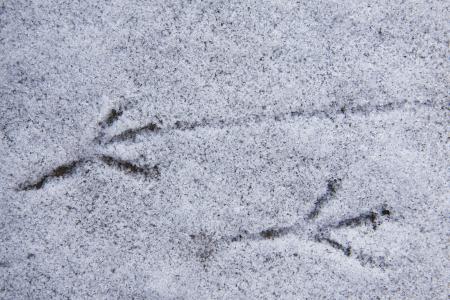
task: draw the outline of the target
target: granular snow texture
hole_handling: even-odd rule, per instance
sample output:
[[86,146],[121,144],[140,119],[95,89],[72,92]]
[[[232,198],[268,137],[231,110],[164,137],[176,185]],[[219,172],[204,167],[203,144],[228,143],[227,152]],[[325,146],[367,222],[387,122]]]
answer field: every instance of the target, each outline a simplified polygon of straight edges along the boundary
[[0,299],[447,299],[450,270],[448,246],[449,186],[448,110],[449,72],[449,1],[399,1],[284,1],[161,1],[122,0],[110,1],[2,0],[0,8]]

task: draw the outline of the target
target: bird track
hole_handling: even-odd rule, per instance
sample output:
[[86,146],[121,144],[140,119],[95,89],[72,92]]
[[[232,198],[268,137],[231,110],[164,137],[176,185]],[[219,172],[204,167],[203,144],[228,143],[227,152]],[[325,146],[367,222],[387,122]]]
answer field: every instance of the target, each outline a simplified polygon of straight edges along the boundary
[[[314,117],[332,119],[339,115],[366,115],[376,112],[380,113],[405,108],[407,101],[400,102],[392,102],[381,105],[374,105],[370,104],[351,106],[350,107],[333,104],[321,110],[297,110],[288,112],[269,115],[264,114],[258,115],[252,115],[240,118],[230,119],[213,119],[189,122],[185,121],[177,121],[172,125],[164,127],[161,120],[150,122],[142,126],[125,130],[112,136],[107,136],[104,131],[118,121],[123,114],[126,106],[111,109],[105,118],[98,123],[101,129],[98,135],[94,139],[94,143],[103,146],[108,144],[133,140],[139,135],[154,133],[159,133],[163,134],[175,130],[183,131],[209,127],[212,128],[222,128],[234,126],[244,126],[254,123],[268,122],[270,120],[274,120],[278,122],[290,119],[302,118],[310,118]],[[128,174],[142,175],[146,178],[154,179],[160,177],[160,172],[158,164],[149,168],[136,165],[128,161],[96,153],[92,158],[83,157],[75,161],[65,163],[46,173],[38,179],[20,184],[17,190],[24,191],[41,189],[49,180],[56,178],[65,177],[75,172],[76,168],[90,161],[95,161],[103,163],[110,167],[124,172]],[[317,202],[317,207],[310,213],[310,217],[314,218],[318,210],[324,204],[331,195],[324,195],[324,198]]]
[[311,241],[324,244],[334,249],[347,257],[355,259],[365,266],[377,267],[383,269],[387,267],[384,257],[374,257],[361,251],[355,251],[352,247],[331,238],[331,231],[347,228],[367,227],[375,232],[381,224],[392,219],[392,212],[385,204],[366,212],[360,213],[352,217],[344,218],[335,222],[329,222],[324,225],[314,224],[315,219],[319,216],[322,208],[328,201],[336,197],[337,192],[341,186],[341,180],[333,178],[327,181],[327,189],[324,194],[318,197],[311,210],[301,222],[289,226],[275,227],[270,227],[258,232],[249,232],[244,230],[235,235],[221,237],[215,240],[203,232],[196,235],[190,235],[191,238],[204,245],[198,253],[198,255],[204,264],[209,257],[213,255],[215,249],[221,244],[225,244],[260,241],[267,240],[274,240],[289,235],[293,235],[302,236]]
[[[319,215],[322,209],[331,199],[335,198],[338,191],[341,187],[341,179],[328,179],[326,192],[317,198],[312,209],[305,217],[307,226],[298,224],[282,227],[271,227],[256,233],[244,231],[234,236],[226,236],[214,241],[203,233],[196,235],[191,235],[191,239],[207,241],[207,244],[230,243],[249,241],[272,240],[291,234],[298,234],[302,232],[307,232],[307,238],[315,242],[325,244],[346,256],[356,259],[363,265],[377,266],[381,268],[385,267],[384,261],[362,253],[357,253],[349,246],[341,243],[331,238],[330,234],[332,230],[368,226],[375,231],[381,223],[391,218],[391,211],[385,206],[375,208],[368,212],[361,213],[353,217],[343,219],[335,223],[331,223],[321,226],[314,225],[314,221]],[[148,123],[140,127],[128,129],[110,137],[106,137],[105,130],[113,125],[123,114],[123,108],[115,108],[110,111],[103,121],[99,122],[100,131],[94,142],[100,145],[107,145],[113,143],[134,140],[138,135],[169,132],[173,130],[194,130],[207,127],[220,128],[235,126],[243,126],[253,123],[266,122],[270,120],[281,121],[291,118],[310,118],[314,117],[325,118],[333,120],[337,115],[365,115],[376,112],[386,112],[404,108],[407,102],[390,103],[382,105],[369,105],[349,107],[333,105],[323,110],[314,110],[310,111],[300,110],[271,115],[251,115],[244,118],[228,119],[215,119],[190,122],[182,121],[176,121],[173,125],[162,127],[162,121]],[[52,179],[65,177],[74,173],[77,168],[88,162],[96,161],[102,163],[108,167],[121,171],[127,174],[140,175],[147,179],[158,179],[161,174],[158,164],[151,167],[143,167],[126,160],[103,154],[96,154],[91,157],[86,157],[63,164],[46,173],[36,180],[23,183],[18,186],[17,191],[39,190]],[[206,261],[215,251],[211,247],[207,247],[198,253],[202,261]]]
[[[253,114],[238,118],[209,119],[205,118],[198,121],[176,121],[171,125],[163,126],[162,120],[155,120],[138,127],[125,130],[122,132],[109,137],[101,136],[96,141],[101,144],[109,144],[131,140],[141,135],[158,133],[163,134],[176,130],[183,131],[195,130],[201,128],[223,128],[244,126],[266,122],[273,120],[277,122],[285,121],[290,119],[307,118],[312,118],[314,117],[333,120],[338,116],[363,115],[368,115],[372,113],[382,113],[405,108],[408,103],[404,101],[376,105],[370,104],[350,106],[339,106],[334,103],[327,107],[321,110],[306,110],[302,109],[275,114]],[[107,119],[104,123],[110,123],[110,125],[122,115],[123,110],[120,108],[112,110]]]
[[[151,167],[146,167],[140,166],[129,161],[118,158],[112,156],[99,153],[96,153],[89,157],[85,157],[60,165],[53,169],[45,173],[39,178],[35,180],[29,180],[19,185],[16,190],[21,191],[38,190],[44,187],[44,185],[52,179],[66,177],[74,173],[76,169],[89,162],[99,162],[111,168],[122,172],[126,174],[137,175],[144,177],[146,179],[157,179],[161,176],[159,167],[157,164]],[[123,113],[123,111],[119,109],[112,109],[108,114],[104,120],[98,123],[101,129],[98,135],[94,140],[94,142],[98,142],[104,135],[104,130],[112,125]]]

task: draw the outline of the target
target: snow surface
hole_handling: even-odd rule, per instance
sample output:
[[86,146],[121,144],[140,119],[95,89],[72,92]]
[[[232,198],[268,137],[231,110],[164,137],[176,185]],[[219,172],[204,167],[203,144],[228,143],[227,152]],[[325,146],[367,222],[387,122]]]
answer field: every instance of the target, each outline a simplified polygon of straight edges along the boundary
[[0,299],[447,299],[449,282],[448,239],[449,192],[448,93],[449,2],[445,1],[151,1],[129,0],[106,1],[2,0],[0,10]]

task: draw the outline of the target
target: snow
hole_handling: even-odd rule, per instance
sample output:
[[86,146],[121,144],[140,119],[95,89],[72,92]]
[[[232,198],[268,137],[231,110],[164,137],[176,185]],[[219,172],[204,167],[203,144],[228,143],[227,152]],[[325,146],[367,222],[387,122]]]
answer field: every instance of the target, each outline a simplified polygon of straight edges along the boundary
[[443,1],[210,1],[41,1],[3,1],[0,6],[0,299],[448,299],[448,233],[448,4]]

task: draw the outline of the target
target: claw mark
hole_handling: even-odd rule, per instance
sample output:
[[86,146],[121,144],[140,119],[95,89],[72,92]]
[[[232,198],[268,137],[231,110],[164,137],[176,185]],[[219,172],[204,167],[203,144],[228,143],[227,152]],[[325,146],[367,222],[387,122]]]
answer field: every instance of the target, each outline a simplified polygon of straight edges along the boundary
[[123,141],[133,139],[138,135],[143,133],[156,132],[157,132],[162,129],[156,124],[154,123],[150,123],[146,125],[138,128],[126,130],[119,134],[114,136],[107,141],[106,143],[111,143]]
[[64,164],[59,166],[47,174],[43,175],[40,179],[32,183],[25,183],[21,185],[20,185],[18,189],[22,191],[26,191],[35,189],[36,190],[42,188],[44,184],[48,182],[49,179],[63,177],[72,174],[79,165],[85,161],[82,160],[76,160],[78,161],[73,161],[67,164]]
[[341,179],[330,179],[327,184],[327,189],[325,193],[316,200],[313,210],[308,214],[307,218],[311,220],[311,219],[315,219],[319,214],[323,206],[331,199],[336,195],[337,191],[341,186]]
[[325,236],[321,236],[319,233],[315,237],[315,241],[321,243],[325,243],[335,249],[341,252],[348,257],[352,257],[359,261],[363,266],[367,265],[376,266],[382,268],[388,267],[385,262],[384,257],[374,257],[370,255],[362,253],[361,251],[358,253],[354,253],[353,249],[349,246],[345,246],[337,241]]
[[238,242],[244,240],[256,241],[261,240],[272,240],[280,237],[285,236],[296,231],[298,225],[294,225],[290,226],[282,227],[277,228],[273,227],[266,229],[256,233],[249,233],[248,231],[244,231],[234,236],[223,237],[222,240],[229,242]]
[[327,237],[323,237],[319,235],[316,235],[315,240],[318,242],[324,242],[331,246],[332,247],[340,251],[342,251],[345,256],[350,256],[351,254],[351,247],[349,246],[346,247],[340,243]]
[[[107,144],[118,142],[122,142],[128,140],[133,140],[137,136],[141,134],[151,133],[155,133],[160,131],[163,129],[155,123],[151,122],[151,123],[141,127],[126,130],[110,138],[110,139],[104,143]],[[193,130],[199,127],[205,127],[207,123],[192,122],[191,123],[187,122],[176,121],[174,125],[166,129],[166,130]]]
[[[160,175],[159,165],[156,165],[150,168],[144,168],[124,160],[117,159],[106,155],[102,155],[97,158],[108,166],[119,170],[129,174],[137,174],[142,175],[146,178],[157,179]],[[41,177],[40,179],[33,183],[29,183],[21,184],[17,190],[21,191],[38,190],[40,189],[47,183],[49,179],[54,178],[64,177],[72,174],[78,166],[79,167],[81,164],[91,160],[84,159],[74,161],[68,164],[64,164],[56,168],[49,173]]]
[[260,232],[260,236],[265,239],[273,239],[284,235],[288,232],[281,230],[283,229],[279,229],[269,228],[271,229],[264,230]]
[[159,167],[156,165],[149,169],[141,167],[124,160],[117,159],[113,157],[105,155],[100,156],[100,160],[109,166],[125,172],[128,173],[140,174],[147,178],[158,178],[160,175]]
[[377,214],[374,212],[368,212],[370,213],[365,213],[353,218],[347,219],[341,221],[332,228],[354,227],[360,226],[364,224],[371,224],[374,230],[378,227],[376,222],[377,218]]
[[274,114],[255,114],[239,118],[229,119],[225,118],[221,119],[204,119],[200,121],[177,121],[172,125],[168,126],[163,129],[154,123],[150,123],[142,127],[127,130],[109,139],[106,143],[121,142],[134,139],[138,135],[148,133],[152,133],[160,131],[167,132],[174,130],[194,130],[207,127],[214,128],[224,128],[230,126],[244,126],[253,123],[258,123],[265,122],[272,120],[279,122],[294,118],[310,118],[314,117],[333,120],[340,115],[345,117],[349,115],[368,115],[372,113],[383,113],[405,108],[407,101],[402,101],[376,105],[370,104],[351,106],[338,106],[335,102],[321,110],[299,110]]
[[381,215],[383,216],[387,216],[388,218],[391,214],[390,210],[388,209],[384,206],[381,210]]
[[105,136],[104,128],[105,129],[110,126],[115,122],[116,122],[123,113],[123,112],[122,108],[116,108],[118,109],[112,108],[104,120],[99,122],[98,124],[102,130],[101,130],[96,138],[94,138],[94,142],[101,144]]
[[104,128],[108,126],[111,126],[114,122],[118,120],[121,115],[123,114],[123,110],[119,108],[120,109],[112,109],[107,116],[104,121],[102,121],[98,124],[103,128]]
[[204,127],[206,123],[192,122],[188,122],[176,121],[173,127],[174,129],[183,130],[193,130],[197,128],[198,127]]
[[387,218],[390,216],[391,212],[386,206],[382,206],[382,207],[374,211],[366,212],[368,213],[363,213],[355,217],[350,218],[342,220],[335,224],[327,225],[326,228],[330,228],[337,229],[351,227],[356,227],[364,225],[371,225],[374,230],[376,230],[382,219],[380,216]]

